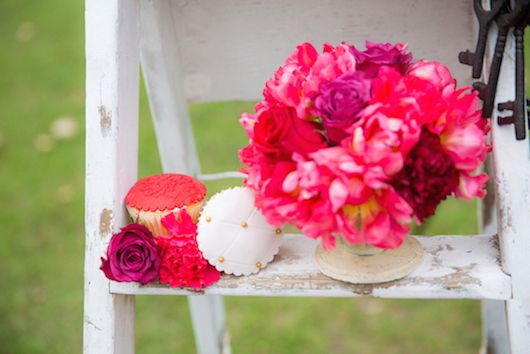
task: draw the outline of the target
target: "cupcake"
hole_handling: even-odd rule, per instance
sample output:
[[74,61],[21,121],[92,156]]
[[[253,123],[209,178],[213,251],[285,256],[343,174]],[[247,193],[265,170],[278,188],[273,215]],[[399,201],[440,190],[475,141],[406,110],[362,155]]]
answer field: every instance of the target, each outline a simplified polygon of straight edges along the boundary
[[181,174],[171,173],[152,175],[140,180],[130,189],[125,199],[126,208],[133,221],[145,225],[155,236],[164,236],[168,235],[167,230],[161,225],[161,219],[165,216],[181,209],[185,208],[194,221],[197,222],[206,193],[206,188],[203,183],[190,176]]

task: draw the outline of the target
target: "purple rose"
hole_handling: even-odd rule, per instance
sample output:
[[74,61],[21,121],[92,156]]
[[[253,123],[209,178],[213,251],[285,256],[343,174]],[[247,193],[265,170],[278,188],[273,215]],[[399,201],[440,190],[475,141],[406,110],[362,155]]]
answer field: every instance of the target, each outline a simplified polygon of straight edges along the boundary
[[113,235],[106,253],[108,259],[101,258],[102,264],[100,268],[105,274],[107,278],[113,280],[121,282],[127,282],[136,281],[145,284],[157,279],[159,275],[160,265],[160,261],[157,244],[151,232],[143,225],[132,223],[121,229],[119,233]]
[[332,81],[326,82],[320,86],[320,94],[316,97],[315,102],[316,113],[322,118],[324,127],[326,128],[326,134],[331,143],[338,143],[349,134],[344,131],[348,128],[358,119],[357,115],[367,104],[370,99],[371,81],[365,78],[362,72],[346,73]]
[[405,73],[412,58],[412,54],[406,52],[406,45],[399,43],[395,45],[388,43],[381,43],[366,41],[366,50],[362,51],[357,50],[355,47],[351,46],[351,50],[356,60],[356,70],[365,72],[368,77],[372,78],[376,76],[380,67],[386,65],[394,68],[403,74]]

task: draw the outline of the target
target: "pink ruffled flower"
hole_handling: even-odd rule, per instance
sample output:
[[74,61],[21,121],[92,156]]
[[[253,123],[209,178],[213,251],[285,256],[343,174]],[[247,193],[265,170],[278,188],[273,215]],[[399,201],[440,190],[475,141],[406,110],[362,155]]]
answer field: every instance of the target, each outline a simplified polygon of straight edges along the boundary
[[440,91],[445,92],[448,90],[454,90],[456,86],[456,80],[452,76],[448,68],[439,62],[431,61],[418,60],[410,65],[407,71],[407,74],[420,78],[429,82],[436,86]]
[[[264,195],[260,203],[261,209],[268,221],[276,225],[288,222],[298,227],[308,236],[314,238],[321,237],[324,245],[328,249],[334,246],[336,235],[340,233],[348,242],[355,243],[367,242],[379,247],[392,248],[399,246],[409,229],[404,223],[410,222],[412,211],[406,202],[385,182],[386,176],[380,167],[369,168],[342,147],[331,147],[311,153],[308,159],[295,154],[296,168],[286,175],[281,190],[276,190],[276,196]],[[385,234],[377,234],[378,230],[384,230]]]
[[301,43],[289,56],[283,66],[278,69],[272,78],[267,81],[263,93],[265,99],[271,102],[276,102],[291,107],[297,107],[300,103],[304,83],[311,68],[317,59],[318,54],[315,48],[309,43]]
[[170,233],[170,237],[160,237],[156,238],[160,251],[161,260],[160,277],[160,283],[167,283],[173,287],[191,287],[197,291],[216,282],[220,279],[220,273],[206,261],[198,247],[196,239],[197,233],[197,227],[184,208],[178,213],[178,220],[172,212],[162,219],[162,223]]

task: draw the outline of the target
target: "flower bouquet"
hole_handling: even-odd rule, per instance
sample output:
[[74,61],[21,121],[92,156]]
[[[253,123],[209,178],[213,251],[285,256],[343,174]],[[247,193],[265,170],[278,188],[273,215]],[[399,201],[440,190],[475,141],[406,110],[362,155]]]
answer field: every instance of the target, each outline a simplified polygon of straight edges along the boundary
[[367,42],[363,51],[343,42],[335,47],[325,43],[321,54],[309,43],[300,44],[266,83],[263,93],[264,99],[257,104],[254,113],[243,113],[241,122],[250,140],[249,145],[240,150],[240,159],[247,167],[242,170],[247,174],[244,184],[255,192],[257,207],[271,224],[278,226],[289,223],[297,227],[308,237],[321,239],[324,250],[335,248],[337,237],[345,244],[366,244],[383,249],[395,249],[402,245],[413,221],[420,223],[433,214],[438,204],[448,196],[467,199],[484,196],[487,175],[475,172],[490,151],[487,142],[488,122],[481,118],[477,94],[468,87],[457,89],[456,82],[447,67],[437,62],[414,60],[405,45]]

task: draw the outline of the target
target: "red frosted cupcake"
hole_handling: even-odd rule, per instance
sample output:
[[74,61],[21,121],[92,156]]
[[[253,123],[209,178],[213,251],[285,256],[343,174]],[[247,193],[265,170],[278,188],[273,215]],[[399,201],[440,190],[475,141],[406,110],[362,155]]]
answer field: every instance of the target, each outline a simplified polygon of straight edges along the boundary
[[190,176],[186,175],[171,173],[159,174],[147,177],[140,180],[130,189],[125,199],[125,203],[128,211],[133,221],[145,225],[155,236],[168,235],[168,233],[161,223],[161,219],[168,214],[179,210],[185,208],[194,221],[197,222],[206,193],[206,188],[203,183]]

